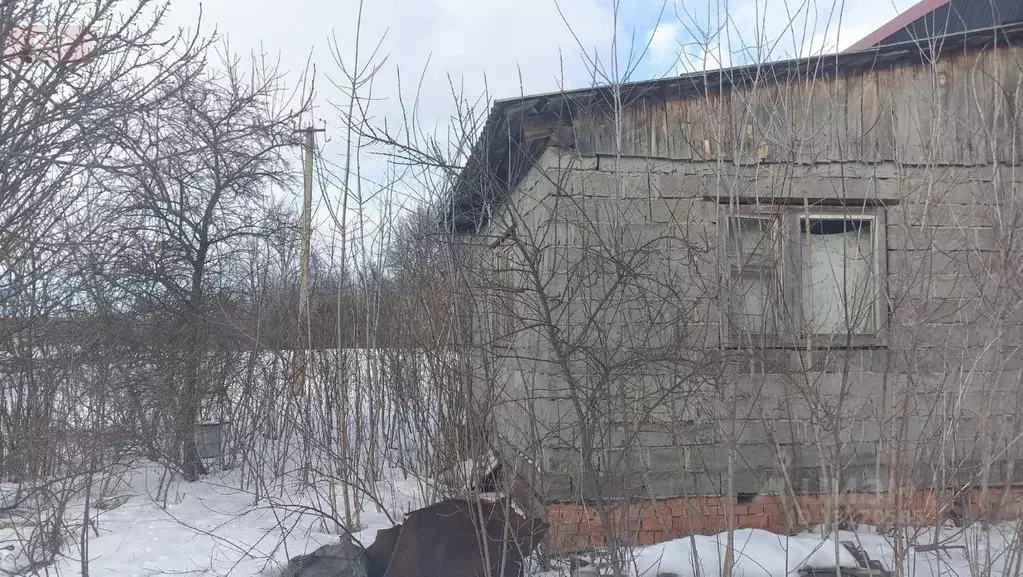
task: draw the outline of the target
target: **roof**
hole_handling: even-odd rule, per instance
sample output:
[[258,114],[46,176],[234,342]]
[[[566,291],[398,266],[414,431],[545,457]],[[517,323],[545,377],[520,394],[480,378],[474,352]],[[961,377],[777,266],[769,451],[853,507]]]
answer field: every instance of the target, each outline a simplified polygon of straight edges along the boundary
[[1019,0],[922,0],[849,47],[847,51],[852,52],[883,45],[942,39],[950,34],[981,30],[1023,22],[1023,3]]
[[[546,147],[554,126],[571,120],[575,111],[590,106],[608,106],[614,93],[609,85],[506,99],[495,101],[480,136],[454,184],[445,211],[444,219],[447,227],[454,232],[477,232],[485,227],[492,212],[529,169]],[[884,44],[857,51],[823,55],[700,72],[673,77],[628,83],[616,87],[622,102],[642,96],[664,95],[691,97],[765,82],[785,82],[794,77],[852,74],[900,64],[925,62],[948,54],[978,50],[996,44],[1018,44],[1023,38],[1023,22],[980,30],[945,34],[938,43],[915,40]]]

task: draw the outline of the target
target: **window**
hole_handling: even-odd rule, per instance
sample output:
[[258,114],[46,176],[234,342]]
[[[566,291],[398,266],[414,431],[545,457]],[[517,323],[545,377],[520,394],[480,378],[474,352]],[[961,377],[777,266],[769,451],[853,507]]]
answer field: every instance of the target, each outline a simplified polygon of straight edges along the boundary
[[729,317],[733,327],[738,334],[760,335],[777,333],[777,306],[783,302],[779,299],[782,279],[778,275],[782,267],[778,224],[775,219],[756,217],[734,217],[728,219],[727,250],[731,274],[728,303]]
[[499,346],[509,346],[515,329],[514,320],[515,309],[514,286],[515,281],[512,261],[513,247],[509,238],[509,232],[505,234],[500,240],[491,245],[492,255],[491,284],[492,298],[492,319],[491,326],[492,344]]
[[758,341],[767,346],[802,345],[809,337],[819,342],[834,338],[853,338],[858,345],[880,344],[887,308],[883,293],[885,270],[884,209],[814,208],[754,205],[739,207],[743,210],[725,218],[724,244],[726,267],[726,321],[729,337],[734,341]]

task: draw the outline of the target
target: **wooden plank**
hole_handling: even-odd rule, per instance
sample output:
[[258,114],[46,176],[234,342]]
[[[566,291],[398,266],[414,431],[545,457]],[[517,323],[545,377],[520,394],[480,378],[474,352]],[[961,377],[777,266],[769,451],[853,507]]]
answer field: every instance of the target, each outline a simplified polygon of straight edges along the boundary
[[795,162],[807,164],[813,162],[814,157],[815,123],[813,115],[812,100],[813,82],[812,78],[804,78],[792,85],[791,93],[793,104],[792,125],[794,148],[791,157]]
[[758,96],[753,104],[754,123],[759,134],[757,141],[755,154],[758,161],[763,162],[782,162],[787,161],[793,144],[791,140],[791,91],[788,84],[771,84],[763,86],[758,92]]
[[862,111],[863,87],[861,74],[855,74],[844,78],[844,105],[845,127],[840,144],[840,161],[857,161],[861,160]]
[[911,546],[918,552],[935,552],[955,550],[962,550],[965,555],[967,551],[966,545],[946,544],[920,544]]
[[645,98],[637,102],[636,106],[630,107],[628,116],[631,123],[632,148],[630,154],[638,156],[650,156],[651,147],[649,127],[650,121],[650,100]]
[[651,152],[651,156],[661,158],[669,157],[667,109],[667,102],[661,95],[650,99],[650,103],[648,111],[649,115],[648,119],[650,131],[649,140],[649,144]]
[[978,55],[979,64],[974,84],[977,94],[978,107],[985,136],[984,145],[978,148],[981,154],[979,161],[983,163],[993,162],[1002,155],[1001,148],[1006,145],[1006,136],[1004,128],[1001,124],[1004,118],[1000,110],[1003,100],[1000,76],[1002,72],[998,59],[999,54],[994,51],[984,51]]
[[1019,131],[1017,127],[1018,97],[1018,90],[1020,82],[1020,69],[1008,50],[993,50],[984,54],[984,67],[991,85],[991,96],[993,120],[993,137],[996,144],[993,148],[993,153],[1000,162],[1013,162],[1019,155]]
[[592,123],[594,150],[595,154],[613,155],[617,153],[616,144],[615,125],[611,116],[612,111],[603,107],[593,106],[587,111],[591,117]]
[[813,163],[824,161],[826,157],[822,154],[824,149],[823,138],[823,131],[824,125],[827,121],[824,115],[824,109],[820,100],[819,78],[811,77],[806,82],[803,93],[805,110],[807,114],[807,123],[804,141],[804,162]]
[[524,118],[521,125],[523,139],[528,142],[534,140],[551,136],[561,121],[560,117],[555,113],[549,112],[547,113],[530,115]]
[[950,158],[953,162],[965,163],[972,163],[973,132],[977,128],[970,120],[976,114],[972,111],[972,107],[969,95],[969,85],[971,77],[970,68],[961,57],[948,60],[946,65],[948,69],[948,115],[951,120],[946,128],[946,133],[951,141],[948,146]]
[[744,160],[754,164],[761,161],[764,150],[762,145],[770,131],[770,124],[762,122],[761,117],[763,111],[764,103],[772,99],[773,94],[769,85],[762,84],[744,92],[743,97],[744,104],[743,106],[745,117],[741,122],[749,127],[745,134],[746,140],[743,144],[745,156]]
[[622,116],[622,155],[648,156],[649,145],[647,141],[647,123],[646,104],[645,100],[631,101],[623,105]]
[[731,148],[730,155],[737,163],[748,164],[754,161],[753,151],[755,147],[756,133],[753,115],[751,110],[752,100],[757,96],[758,90],[754,88],[750,89],[733,90],[731,93],[729,113],[730,117],[729,127],[731,136]]
[[891,106],[892,128],[893,160],[897,159],[901,163],[906,163],[911,161],[908,155],[909,117],[908,104],[910,95],[903,93],[908,89],[912,90],[911,86],[907,88],[907,75],[904,67],[899,66],[888,71],[882,78],[888,81],[882,85],[882,97],[887,99]]
[[691,137],[693,148],[693,159],[706,160],[714,157],[714,143],[712,139],[712,131],[709,120],[712,106],[708,95],[701,95],[689,103],[690,126],[692,130]]
[[943,103],[945,88],[939,84],[940,71],[947,66],[942,60],[931,65],[926,64],[914,69],[912,85],[915,92],[910,104],[914,127],[913,134],[916,138],[915,144],[921,155],[921,164],[931,165],[942,162],[943,149],[946,145],[943,139],[942,125],[947,121]]
[[1006,68],[1015,76],[1015,81],[1010,85],[1012,89],[1011,106],[1013,113],[1012,129],[1014,133],[1014,142],[1016,142],[1016,156],[1012,159],[1014,163],[1023,160],[1023,73],[1023,46],[1012,46],[1006,50],[1005,58]]
[[935,66],[930,79],[933,86],[933,96],[928,109],[923,112],[928,114],[931,122],[930,131],[931,141],[929,145],[931,158],[938,164],[948,164],[956,161],[955,150],[955,116],[957,112],[950,107],[952,95],[952,69],[948,60],[944,59]]
[[895,87],[895,80],[890,69],[877,72],[878,111],[871,145],[875,148],[874,161],[895,161],[895,130],[894,107],[896,97],[894,93]]
[[839,88],[842,84],[836,81],[831,75],[819,76],[814,86],[814,102],[815,116],[819,123],[818,127],[820,160],[833,161],[840,160],[838,142],[845,130],[843,92]]
[[650,143],[651,156],[660,159],[664,159],[668,157],[667,128],[667,122],[665,110],[666,105],[663,97],[659,95],[649,99],[647,109],[647,114],[649,123],[648,128],[648,134],[647,138]]
[[731,106],[732,95],[731,91],[725,91],[711,98],[714,105],[712,118],[715,125],[715,135],[717,151],[717,157],[725,160],[729,160],[733,159],[732,152],[734,149],[733,140],[734,128],[732,114],[732,104]]
[[[618,137],[617,150],[623,155],[631,155],[634,151],[634,139],[632,133],[634,112],[627,106],[623,105],[622,110],[617,114],[612,110],[609,109],[608,123],[609,122],[612,141]],[[620,130],[620,134],[616,137],[616,131]],[[614,128],[617,121],[619,128]],[[612,144],[612,150],[616,146]]]
[[670,98],[667,102],[666,114],[668,127],[668,137],[669,157],[681,160],[689,160],[693,158],[694,151],[692,139],[692,130],[690,118],[690,110],[693,104],[691,99],[687,100],[677,96]]
[[988,135],[992,125],[992,119],[988,117],[989,113],[989,107],[985,101],[989,92],[984,85],[986,74],[982,67],[982,54],[971,53],[963,56],[961,60],[957,60],[952,66],[960,67],[964,74],[962,78],[965,86],[964,103],[965,115],[963,124],[960,125],[963,130],[961,137],[964,146],[962,161],[968,164],[978,164],[983,162],[987,159]]
[[1023,131],[1020,123],[1021,109],[1023,103],[1023,63],[1020,59],[1021,51],[1019,46],[1014,46],[1003,51],[1003,69],[1006,75],[1003,81],[1006,103],[1006,115],[1005,126],[1011,133],[1012,150],[1015,154],[1008,157],[1013,164],[1023,158]]
[[572,122],[572,130],[574,134],[575,149],[580,155],[587,156],[596,154],[595,137],[596,128],[592,114],[588,111],[581,111],[574,116]]
[[1009,136],[1003,123],[1005,119],[1003,111],[1004,98],[1002,82],[1003,76],[1006,72],[1000,62],[1000,51],[988,50],[980,54],[980,65],[982,73],[978,77],[976,84],[978,91],[982,91],[983,99],[978,98],[984,106],[981,115],[988,129],[987,146],[980,148],[984,153],[982,162],[989,163],[1006,156],[1002,150],[1010,144]]
[[876,138],[878,130],[880,111],[878,88],[878,76],[876,72],[868,72],[860,77],[860,119],[861,123],[858,141],[858,157],[865,162],[871,163],[878,161],[878,155]]
[[929,126],[920,112],[931,97],[930,84],[923,79],[927,76],[919,67],[901,66],[894,72],[897,84],[893,96],[895,100],[895,117],[898,153],[902,162],[912,164],[925,164],[927,160],[926,150],[924,145],[930,138]]

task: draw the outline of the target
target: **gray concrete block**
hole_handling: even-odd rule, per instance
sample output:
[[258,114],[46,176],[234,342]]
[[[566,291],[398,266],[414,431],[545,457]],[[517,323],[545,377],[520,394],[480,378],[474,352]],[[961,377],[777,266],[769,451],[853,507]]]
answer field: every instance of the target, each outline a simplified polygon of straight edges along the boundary
[[652,471],[685,472],[688,468],[687,449],[680,447],[654,447],[646,450],[647,456],[647,467]]
[[579,470],[579,461],[580,457],[578,451],[573,449],[563,448],[548,447],[543,450],[543,454],[545,466],[545,472],[550,475],[569,474]]
[[765,443],[760,444],[737,446],[735,450],[735,464],[737,469],[748,469],[752,470],[771,469],[777,466],[780,461],[775,448]]
[[584,156],[562,149],[548,148],[537,161],[535,165],[535,169],[546,172],[550,172],[570,170],[578,170],[582,171],[591,170],[596,170],[598,166],[598,159],[594,156]]
[[725,492],[726,482],[723,473],[716,471],[714,472],[694,472],[676,476],[674,480],[674,491],[676,495],[687,495],[691,496],[708,495],[718,495]]
[[574,483],[571,477],[567,475],[548,475],[544,477],[541,489],[546,500],[551,501],[571,501],[578,498],[578,493]]
[[651,447],[670,446],[675,441],[674,436],[670,431],[666,430],[660,431],[646,430],[638,432],[635,441],[635,445],[643,447]]
[[689,466],[692,471],[718,471],[727,470],[728,460],[728,449],[722,446],[698,446],[691,449],[691,454],[689,458]]
[[650,498],[665,498],[677,495],[676,480],[678,472],[661,471],[663,472],[653,471],[644,474],[644,485],[643,496]]
[[672,160],[652,158],[620,156],[599,156],[599,170],[611,173],[634,173],[638,174],[673,173],[681,169],[682,163]]
[[816,493],[826,489],[826,484],[821,482],[820,471],[818,468],[802,468],[794,471],[792,475],[792,479],[794,490],[798,493]]
[[[745,468],[737,470],[734,474],[732,488],[735,493],[759,493],[764,492],[771,478],[773,470],[769,469],[748,469]],[[727,484],[723,490],[727,493]]]

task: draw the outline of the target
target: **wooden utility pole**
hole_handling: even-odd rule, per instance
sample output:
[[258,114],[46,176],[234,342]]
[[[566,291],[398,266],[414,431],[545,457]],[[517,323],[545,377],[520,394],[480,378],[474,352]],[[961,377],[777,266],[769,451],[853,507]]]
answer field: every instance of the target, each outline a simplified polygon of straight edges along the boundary
[[306,355],[311,344],[309,340],[309,267],[312,221],[312,184],[315,147],[315,133],[325,130],[309,127],[299,131],[305,134],[303,169],[303,183],[304,187],[303,206],[300,227],[301,240],[300,255],[300,283],[298,320],[300,333],[295,351],[295,367],[293,391],[295,395],[304,395],[306,379]]

